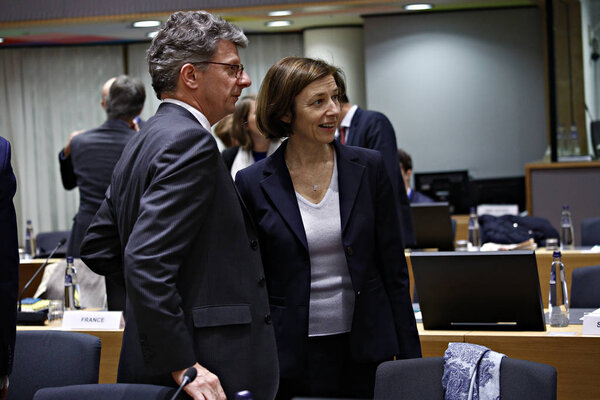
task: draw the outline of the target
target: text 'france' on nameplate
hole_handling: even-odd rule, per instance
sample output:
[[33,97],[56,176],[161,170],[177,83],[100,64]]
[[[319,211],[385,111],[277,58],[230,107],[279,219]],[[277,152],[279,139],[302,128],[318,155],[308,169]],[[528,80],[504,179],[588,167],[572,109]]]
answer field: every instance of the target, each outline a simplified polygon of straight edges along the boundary
[[117,330],[123,328],[124,324],[121,311],[65,311],[63,317],[62,329],[79,329],[102,330]]

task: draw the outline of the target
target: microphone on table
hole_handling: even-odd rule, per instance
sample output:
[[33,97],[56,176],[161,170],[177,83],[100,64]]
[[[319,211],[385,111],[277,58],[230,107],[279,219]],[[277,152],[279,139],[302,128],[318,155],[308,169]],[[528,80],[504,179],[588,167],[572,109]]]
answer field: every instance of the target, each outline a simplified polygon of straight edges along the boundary
[[195,379],[197,375],[197,371],[195,367],[189,367],[184,374],[184,375],[183,379],[179,387],[175,393],[171,398],[171,400],[175,400],[183,388],[184,387]]
[[46,313],[42,311],[32,312],[22,312],[22,302],[23,296],[25,292],[35,279],[41,271],[45,268],[48,263],[50,259],[59,248],[66,243],[67,239],[66,238],[62,238],[51,252],[42,265],[38,268],[34,274],[24,286],[20,294],[18,301],[18,305],[17,324],[34,325],[43,324],[47,318]]

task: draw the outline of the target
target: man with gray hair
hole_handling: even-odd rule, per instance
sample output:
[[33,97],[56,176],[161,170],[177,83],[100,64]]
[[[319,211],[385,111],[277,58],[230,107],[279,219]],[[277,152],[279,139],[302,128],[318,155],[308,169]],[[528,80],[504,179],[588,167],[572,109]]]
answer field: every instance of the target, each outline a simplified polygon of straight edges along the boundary
[[[140,114],[145,100],[145,90],[141,80],[124,75],[109,79],[105,84],[102,92],[102,105],[107,114],[107,120],[97,128],[72,134],[66,145],[59,153],[59,159],[62,183],[65,189],[70,190],[78,186],[80,197],[79,209],[75,217],[67,247],[67,254],[77,259],[80,255],[80,246],[87,229],[104,198],[105,192],[109,185],[113,170],[126,144],[137,132],[131,128],[134,118]],[[121,279],[113,279],[109,277],[106,281],[107,302],[109,310],[123,310],[125,306],[124,286]]]
[[175,12],[155,37],[146,55],[155,92],[162,101],[155,115],[146,122],[139,135],[130,141],[116,167],[106,197],[88,231],[81,249],[82,258],[93,271],[106,276],[124,276],[127,293],[126,322],[117,381],[169,385],[181,384],[186,370],[191,367],[196,369],[197,377],[183,389],[195,399],[233,399],[237,391],[250,390],[255,400],[274,399],[278,380],[278,361],[257,234],[247,211],[240,200],[210,131],[211,126],[235,110],[235,104],[242,91],[252,83],[239,60],[238,48],[247,46],[247,39],[239,28],[206,12]]

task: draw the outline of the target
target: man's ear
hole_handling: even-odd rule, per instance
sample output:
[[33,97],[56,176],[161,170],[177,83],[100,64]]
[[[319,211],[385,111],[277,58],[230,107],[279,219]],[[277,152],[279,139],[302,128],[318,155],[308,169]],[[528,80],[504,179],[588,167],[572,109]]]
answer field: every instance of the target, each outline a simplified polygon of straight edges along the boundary
[[201,71],[197,70],[191,63],[185,63],[181,68],[180,72],[179,77],[182,83],[187,87],[191,89],[195,89],[198,87]]

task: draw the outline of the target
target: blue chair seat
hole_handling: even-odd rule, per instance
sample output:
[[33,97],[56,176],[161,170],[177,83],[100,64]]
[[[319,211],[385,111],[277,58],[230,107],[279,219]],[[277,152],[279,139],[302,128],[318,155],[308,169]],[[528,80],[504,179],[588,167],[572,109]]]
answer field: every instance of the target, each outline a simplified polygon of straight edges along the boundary
[[46,330],[48,331],[17,331],[14,354],[13,370],[10,376],[10,385],[8,393],[8,399],[23,400],[31,400],[39,388],[70,385],[98,383],[101,346],[101,340],[93,335],[75,332]]
[[577,308],[600,308],[600,265],[595,266],[582,267],[573,269],[571,283],[570,307]]
[[587,218],[582,221],[581,226],[581,238],[582,246],[591,246],[595,245],[600,244],[600,217],[593,218]]
[[[131,384],[122,383],[118,384],[92,384],[40,389],[35,395],[34,400],[108,400],[169,400],[173,396],[177,389],[172,387],[144,384]],[[183,390],[177,398],[178,400],[189,399]]]
[[[45,258],[49,256],[51,252],[57,245],[62,239],[69,239],[70,235],[70,231],[54,231],[50,232],[41,232],[36,235],[36,251],[35,258]],[[67,246],[66,241],[63,245],[58,248],[53,257],[56,258],[61,258],[66,256],[66,252]]]

